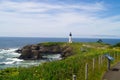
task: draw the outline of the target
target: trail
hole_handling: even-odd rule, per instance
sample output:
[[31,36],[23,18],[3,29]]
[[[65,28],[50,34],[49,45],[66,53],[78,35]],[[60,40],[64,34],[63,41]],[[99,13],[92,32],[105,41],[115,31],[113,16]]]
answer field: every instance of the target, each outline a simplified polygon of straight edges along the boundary
[[105,73],[102,80],[120,80],[120,62],[118,63],[108,71]]

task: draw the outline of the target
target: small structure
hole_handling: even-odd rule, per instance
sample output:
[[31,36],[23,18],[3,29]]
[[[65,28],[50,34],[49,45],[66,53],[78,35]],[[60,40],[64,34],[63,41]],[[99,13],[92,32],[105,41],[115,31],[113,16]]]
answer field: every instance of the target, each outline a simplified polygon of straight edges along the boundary
[[114,60],[115,59],[108,54],[105,55],[105,56],[108,60],[108,64],[107,65],[109,71],[110,69],[110,62]]
[[69,38],[69,43],[72,43],[72,33],[70,31]]

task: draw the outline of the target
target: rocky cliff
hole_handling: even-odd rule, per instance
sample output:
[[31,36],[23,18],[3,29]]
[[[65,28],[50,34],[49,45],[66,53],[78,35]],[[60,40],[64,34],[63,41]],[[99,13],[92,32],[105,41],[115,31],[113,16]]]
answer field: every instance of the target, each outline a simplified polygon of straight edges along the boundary
[[42,54],[61,54],[61,57],[64,58],[68,56],[72,55],[72,50],[73,50],[71,46],[68,45],[68,43],[60,43],[50,42],[52,43],[48,42],[50,43],[43,43],[31,45],[27,45],[23,47],[23,48],[16,51],[17,52],[21,53],[20,57],[18,58],[28,60],[33,60],[42,59]]

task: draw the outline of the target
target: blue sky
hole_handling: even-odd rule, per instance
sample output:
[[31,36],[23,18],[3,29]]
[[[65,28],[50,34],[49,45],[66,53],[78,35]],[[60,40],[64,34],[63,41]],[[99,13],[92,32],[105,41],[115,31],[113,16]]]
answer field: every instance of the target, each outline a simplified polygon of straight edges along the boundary
[[73,33],[73,37],[78,37],[97,38],[120,38],[120,4],[120,0],[0,0],[0,36],[17,37],[68,37],[69,32],[71,32]]

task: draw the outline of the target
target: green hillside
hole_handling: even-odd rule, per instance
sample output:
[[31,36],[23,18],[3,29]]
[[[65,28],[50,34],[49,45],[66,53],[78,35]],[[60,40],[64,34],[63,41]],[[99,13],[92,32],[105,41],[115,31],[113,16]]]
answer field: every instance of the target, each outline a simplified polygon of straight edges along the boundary
[[73,55],[59,61],[47,62],[42,64],[42,65],[30,67],[28,68],[21,68],[23,67],[15,68],[8,68],[0,71],[0,80],[72,80],[73,75],[76,75],[77,80],[85,80],[85,72],[86,64],[88,64],[88,77],[87,75],[88,80],[101,80],[103,75],[107,70],[107,60],[104,54],[108,54],[114,58],[114,59],[115,60],[111,61],[112,66],[120,60],[120,54],[119,56],[120,50],[120,48],[117,47],[117,48],[111,46],[107,44],[101,43],[67,43],[58,43],[50,42],[48,43],[41,43],[48,46],[49,46],[54,44],[64,46],[71,46],[73,49],[72,54],[73,52]]

